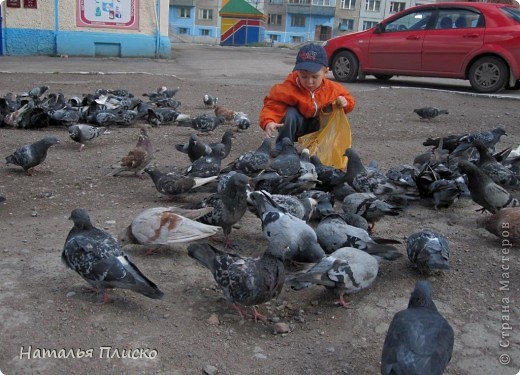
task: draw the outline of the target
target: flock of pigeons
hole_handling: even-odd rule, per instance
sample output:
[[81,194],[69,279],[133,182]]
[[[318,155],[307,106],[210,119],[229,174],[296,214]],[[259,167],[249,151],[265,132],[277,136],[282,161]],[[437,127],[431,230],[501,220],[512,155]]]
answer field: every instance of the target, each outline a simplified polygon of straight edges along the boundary
[[[105,90],[84,97],[66,100],[61,94],[42,96],[48,87],[44,86],[19,96],[8,95],[0,101],[0,115],[5,125],[23,128],[32,128],[57,123],[67,125],[72,139],[83,145],[101,134],[105,127],[122,123],[103,120],[110,113],[129,125],[128,119],[144,119],[149,123],[140,126],[137,145],[121,161],[121,168],[109,174],[114,176],[128,170],[141,178],[149,174],[158,192],[171,199],[179,199],[204,185],[211,187],[213,191],[195,205],[150,208],[138,214],[118,240],[92,224],[88,212],[82,208],[73,209],[70,218],[74,224],[66,239],[62,255],[65,265],[75,271],[97,290],[103,292],[103,301],[108,302],[107,288],[128,288],[153,299],[162,299],[163,293],[156,284],[143,274],[122,249],[129,244],[141,244],[150,254],[161,246],[189,242],[188,255],[209,270],[226,297],[242,317],[266,319],[255,307],[276,297],[286,285],[297,291],[315,285],[321,285],[337,294],[341,306],[350,307],[344,296],[365,289],[375,281],[381,261],[392,261],[403,256],[395,246],[400,241],[373,236],[375,225],[382,217],[400,215],[415,201],[428,201],[436,210],[451,206],[462,196],[467,196],[491,214],[478,219],[479,225],[500,237],[503,222],[520,225],[519,201],[514,196],[520,181],[520,150],[506,149],[496,153],[494,148],[506,131],[500,128],[482,132],[426,140],[423,145],[433,147],[410,164],[395,166],[384,173],[374,161],[365,167],[355,149],[344,150],[348,160],[346,171],[327,166],[286,138],[280,152],[273,150],[270,138],[265,138],[258,149],[246,152],[226,165],[221,165],[232,149],[233,130],[227,130],[218,142],[206,143],[198,136],[223,123],[234,124],[239,129],[248,129],[247,115],[217,105],[219,99],[206,94],[203,104],[215,109],[216,117],[202,116],[188,120],[195,131],[186,142],[175,145],[175,149],[187,155],[191,165],[174,172],[161,172],[153,163],[154,149],[149,129],[166,121],[160,109],[174,111],[180,103],[173,99],[177,89],[158,88],[157,92],[145,94],[151,101],[134,100],[132,95],[124,90]],[[419,281],[411,295],[408,308],[396,314],[390,325],[383,349],[381,374],[441,374],[451,358],[455,336],[451,327],[434,306],[429,281]],[[449,241],[443,234],[428,230],[422,230],[408,236],[406,247],[408,258],[422,274],[449,270]],[[225,249],[232,247],[232,231],[249,209],[260,220],[266,248],[261,257],[248,257],[222,250],[207,242],[194,242],[223,232]],[[6,162],[18,165],[29,173],[44,160],[50,147],[60,141],[54,137],[47,137],[37,142],[22,146],[6,157]],[[414,111],[423,118],[433,118],[448,111],[423,107]],[[519,243],[519,231],[511,230],[509,240]],[[172,120],[179,124],[188,119],[178,116]],[[69,112],[58,119],[56,111]],[[89,119],[89,123],[77,123]]]

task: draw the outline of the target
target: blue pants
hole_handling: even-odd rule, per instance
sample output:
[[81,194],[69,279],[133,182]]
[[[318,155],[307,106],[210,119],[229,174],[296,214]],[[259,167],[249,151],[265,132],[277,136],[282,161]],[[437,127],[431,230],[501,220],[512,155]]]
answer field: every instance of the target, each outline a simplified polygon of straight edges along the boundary
[[275,147],[278,152],[281,151],[282,143],[282,139],[286,137],[290,139],[294,142],[297,141],[300,136],[319,130],[320,125],[319,121],[319,117],[311,118],[304,118],[298,110],[294,107],[289,107],[282,121],[284,126],[279,128]]

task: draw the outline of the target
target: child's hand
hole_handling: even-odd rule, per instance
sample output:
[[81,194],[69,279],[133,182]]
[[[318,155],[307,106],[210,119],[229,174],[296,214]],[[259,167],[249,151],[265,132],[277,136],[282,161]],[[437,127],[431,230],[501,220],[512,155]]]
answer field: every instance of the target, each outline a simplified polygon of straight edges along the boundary
[[341,107],[343,108],[347,107],[348,103],[347,99],[346,98],[342,96],[338,96],[338,98],[336,100],[336,104]]
[[269,122],[265,127],[264,130],[266,137],[273,138],[275,137],[275,133],[276,129],[277,129],[284,126],[284,124],[282,123]]

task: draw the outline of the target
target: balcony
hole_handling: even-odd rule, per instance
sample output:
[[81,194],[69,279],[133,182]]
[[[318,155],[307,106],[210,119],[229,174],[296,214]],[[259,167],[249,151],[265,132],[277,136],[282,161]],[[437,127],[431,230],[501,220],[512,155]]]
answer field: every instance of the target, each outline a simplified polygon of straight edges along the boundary
[[287,3],[287,12],[293,14],[297,14],[308,15],[325,16],[334,17],[336,8],[333,6],[321,6],[309,5],[293,4]]
[[170,6],[181,6],[194,7],[195,5],[195,0],[170,0]]

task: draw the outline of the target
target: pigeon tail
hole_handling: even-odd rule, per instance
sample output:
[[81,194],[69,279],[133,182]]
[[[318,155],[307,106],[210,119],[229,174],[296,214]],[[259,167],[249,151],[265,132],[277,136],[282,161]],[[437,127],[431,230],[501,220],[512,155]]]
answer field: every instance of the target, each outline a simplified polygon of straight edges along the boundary
[[365,250],[368,254],[385,259],[391,261],[395,260],[403,256],[394,246],[390,245],[383,244],[373,243],[368,242]]
[[[127,272],[127,276],[121,280],[121,287],[130,289],[152,299],[162,299],[164,292],[160,291],[156,284],[149,279],[125,256],[120,256],[118,258],[124,266]],[[118,286],[116,282],[114,285]]]
[[214,247],[209,244],[206,243],[202,244],[190,244],[188,247],[188,255],[194,259],[202,265],[210,270],[213,274],[216,270],[215,265],[215,259],[218,255],[225,254]]

